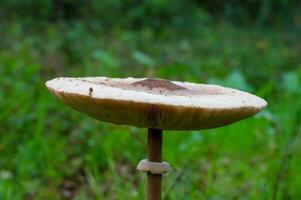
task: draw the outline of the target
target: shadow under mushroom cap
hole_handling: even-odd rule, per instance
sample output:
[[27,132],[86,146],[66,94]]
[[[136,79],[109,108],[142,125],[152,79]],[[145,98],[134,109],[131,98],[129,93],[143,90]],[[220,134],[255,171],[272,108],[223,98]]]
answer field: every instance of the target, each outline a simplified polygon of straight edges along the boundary
[[169,130],[192,130],[212,128],[222,126],[251,116],[257,113],[267,105],[266,101],[254,95],[237,90],[214,85],[198,84],[185,82],[171,81],[162,79],[144,78],[126,78],[89,77],[85,78],[58,78],[48,81],[46,84],[49,90],[67,104],[79,111],[87,114],[102,121],[118,124],[123,124],[149,128],[159,128]]

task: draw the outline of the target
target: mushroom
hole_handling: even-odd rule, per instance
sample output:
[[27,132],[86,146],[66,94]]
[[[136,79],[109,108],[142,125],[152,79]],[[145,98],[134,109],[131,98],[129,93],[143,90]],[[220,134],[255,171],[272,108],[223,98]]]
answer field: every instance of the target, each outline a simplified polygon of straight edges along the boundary
[[254,115],[265,107],[267,103],[265,100],[249,93],[229,88],[213,85],[173,81],[155,78],[118,78],[98,77],[76,78],[66,78],[56,78],[47,82],[46,85],[51,92],[65,103],[77,110],[99,120],[111,123],[129,125],[147,128],[148,154],[147,158],[139,162],[137,169],[143,171],[147,172],[147,200],[156,200],[161,199],[161,190],[162,174],[171,171],[170,165],[166,162],[162,161],[162,130],[196,130],[220,127]]

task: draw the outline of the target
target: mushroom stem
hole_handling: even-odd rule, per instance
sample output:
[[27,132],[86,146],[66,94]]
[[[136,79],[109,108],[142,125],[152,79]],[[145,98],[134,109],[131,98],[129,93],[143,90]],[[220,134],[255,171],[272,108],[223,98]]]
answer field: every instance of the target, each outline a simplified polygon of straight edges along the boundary
[[[148,161],[155,162],[161,162],[162,160],[162,130],[160,129],[148,128],[147,144],[148,146]],[[147,200],[161,200],[161,190],[162,174],[153,174],[149,172],[147,172]]]

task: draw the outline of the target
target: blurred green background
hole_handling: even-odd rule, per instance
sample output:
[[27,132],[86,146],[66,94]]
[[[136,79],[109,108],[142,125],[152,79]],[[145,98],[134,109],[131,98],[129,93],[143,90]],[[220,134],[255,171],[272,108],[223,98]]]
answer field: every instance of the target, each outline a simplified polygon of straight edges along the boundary
[[145,175],[135,170],[137,162],[146,156],[146,130],[125,126],[120,126],[99,122],[64,105],[47,91],[44,84],[46,80],[60,76],[158,77],[176,80],[218,84],[248,91],[266,99],[270,104],[264,111],[254,117],[223,128],[193,132],[165,131],[163,157],[173,165],[174,171],[164,178],[163,192],[165,199],[205,199],[216,200],[235,199],[274,200],[279,199],[292,200],[301,199],[301,25],[301,5],[299,1],[278,0],[212,1],[151,0],[147,1],[131,0],[1,0],[0,5],[0,200],[39,199],[144,199]]

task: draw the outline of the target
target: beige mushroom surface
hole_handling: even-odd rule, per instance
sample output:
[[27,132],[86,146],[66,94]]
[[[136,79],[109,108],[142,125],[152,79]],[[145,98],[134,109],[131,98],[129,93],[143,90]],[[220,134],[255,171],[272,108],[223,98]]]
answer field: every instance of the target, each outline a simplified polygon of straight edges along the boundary
[[139,127],[156,128],[167,130],[193,130],[213,128],[223,126],[251,116],[263,109],[268,104],[265,100],[249,93],[238,90],[215,85],[201,84],[186,82],[171,81],[163,79],[151,78],[119,78],[97,77],[73,78],[61,77],[46,82],[47,88],[56,96],[64,102],[80,112],[85,113],[99,120],[112,123],[130,125]]

